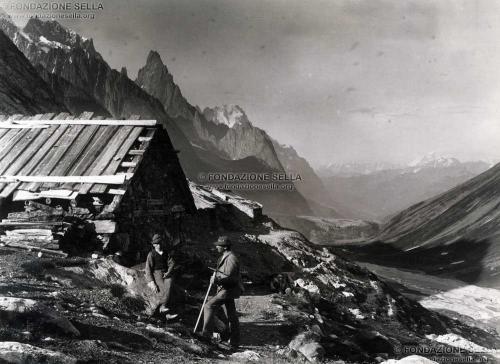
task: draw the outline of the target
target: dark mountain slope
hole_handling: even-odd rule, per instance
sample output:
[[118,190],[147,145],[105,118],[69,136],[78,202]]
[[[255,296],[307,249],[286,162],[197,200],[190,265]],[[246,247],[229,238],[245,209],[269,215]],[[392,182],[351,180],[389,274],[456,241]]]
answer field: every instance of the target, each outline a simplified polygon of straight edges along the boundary
[[31,64],[4,33],[0,31],[0,113],[7,114],[33,114],[40,113],[64,111],[65,109],[63,105],[57,102],[55,96],[50,88],[43,80]]
[[423,270],[430,273],[455,277],[468,282],[500,288],[500,163],[476,177],[440,195],[412,206],[396,215],[383,227],[376,241],[358,248],[347,248],[353,251],[355,258],[390,265]]

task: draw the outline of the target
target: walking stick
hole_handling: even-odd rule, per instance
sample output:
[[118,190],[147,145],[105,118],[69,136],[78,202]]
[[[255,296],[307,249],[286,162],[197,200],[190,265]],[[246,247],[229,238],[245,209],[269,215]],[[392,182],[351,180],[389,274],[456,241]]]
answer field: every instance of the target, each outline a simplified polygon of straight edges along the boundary
[[[213,280],[211,279],[208,289],[203,302],[198,318],[196,324],[194,328],[193,333],[196,333],[204,308],[208,298],[208,296],[213,284]],[[212,276],[213,276],[217,273],[214,272]]]

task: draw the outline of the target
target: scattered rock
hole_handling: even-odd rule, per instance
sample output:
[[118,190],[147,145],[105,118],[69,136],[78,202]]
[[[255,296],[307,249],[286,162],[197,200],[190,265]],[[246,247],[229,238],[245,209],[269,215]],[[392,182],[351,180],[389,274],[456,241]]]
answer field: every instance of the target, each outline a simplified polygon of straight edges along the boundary
[[3,362],[15,364],[36,364],[40,363],[51,364],[76,364],[78,360],[73,357],[54,351],[40,348],[32,345],[15,342],[0,342],[0,361]]
[[300,287],[312,294],[320,294],[320,290],[319,287],[311,282],[305,280],[301,278],[300,278],[296,280],[295,281],[295,285]]
[[243,352],[239,352],[231,354],[230,357],[231,359],[257,362],[261,360],[261,355],[254,351],[248,350],[247,350]]
[[62,333],[74,336],[78,336],[81,334],[68,319],[61,315],[56,311],[37,301],[29,299],[10,297],[0,297],[0,318],[4,324],[16,326],[21,322],[29,322],[32,324],[38,324],[41,329],[51,328],[61,332]]

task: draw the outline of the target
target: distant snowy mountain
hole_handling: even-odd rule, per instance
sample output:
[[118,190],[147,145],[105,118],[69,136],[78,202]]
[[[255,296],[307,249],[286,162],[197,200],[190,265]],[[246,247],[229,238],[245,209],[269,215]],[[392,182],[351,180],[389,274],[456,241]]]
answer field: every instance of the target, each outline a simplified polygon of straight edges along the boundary
[[437,156],[436,154],[430,154],[411,163],[407,166],[399,166],[381,163],[377,164],[349,164],[332,166],[328,169],[328,173],[322,171],[322,181],[333,199],[338,211],[343,215],[350,218],[374,219],[379,221],[408,207],[413,204],[441,193],[491,168],[489,163],[480,161],[474,162],[462,162],[455,158]]
[[319,167],[317,171],[320,177],[325,178],[325,177],[340,176],[346,177],[364,175],[371,174],[380,171],[390,170],[403,168],[403,165],[399,164],[392,163],[386,162],[376,162],[372,163],[368,162],[354,162],[352,163],[332,163]]
[[422,158],[410,162],[408,166],[415,169],[424,168],[445,168],[460,165],[461,162],[456,158],[440,156],[433,152],[427,155]]

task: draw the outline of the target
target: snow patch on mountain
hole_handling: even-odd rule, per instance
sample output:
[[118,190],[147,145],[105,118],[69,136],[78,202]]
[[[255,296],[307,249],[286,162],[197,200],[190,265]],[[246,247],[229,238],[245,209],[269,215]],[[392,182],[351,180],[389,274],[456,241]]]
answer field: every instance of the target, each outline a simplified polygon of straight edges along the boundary
[[39,42],[43,45],[45,45],[51,48],[55,48],[62,49],[69,51],[70,49],[70,47],[59,42],[55,41],[51,41],[44,37],[45,36],[40,36],[39,38]]
[[252,125],[243,109],[237,105],[224,105],[222,106],[217,106],[213,108],[214,115],[211,119],[214,123],[219,124],[227,125],[230,129],[238,125],[246,125],[250,126]]
[[410,162],[408,166],[411,168],[414,168],[414,170],[419,170],[422,168],[445,168],[460,165],[461,162],[457,159],[452,157],[439,156],[436,152],[433,152],[428,154],[423,157]]

